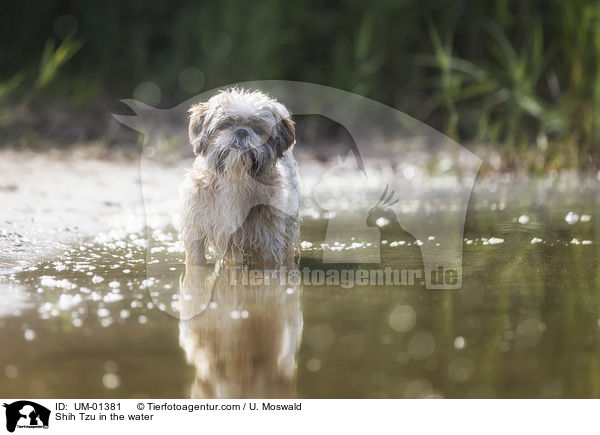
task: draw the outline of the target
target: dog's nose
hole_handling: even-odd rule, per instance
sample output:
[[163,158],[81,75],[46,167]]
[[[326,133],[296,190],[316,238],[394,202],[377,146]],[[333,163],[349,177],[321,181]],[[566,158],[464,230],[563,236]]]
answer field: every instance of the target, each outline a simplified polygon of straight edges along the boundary
[[244,139],[249,136],[249,134],[247,130],[243,128],[242,128],[235,130],[235,134],[238,139]]

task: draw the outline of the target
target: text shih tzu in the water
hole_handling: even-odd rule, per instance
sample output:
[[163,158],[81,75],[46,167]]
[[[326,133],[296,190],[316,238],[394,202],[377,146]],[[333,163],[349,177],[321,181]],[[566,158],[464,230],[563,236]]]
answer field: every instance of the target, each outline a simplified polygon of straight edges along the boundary
[[285,106],[260,91],[248,91],[237,87],[220,92],[205,102],[193,105],[189,111],[189,136],[196,158],[181,187],[182,199],[179,221],[180,238],[186,251],[186,268],[206,264],[205,250],[209,245],[215,249],[217,259],[223,259],[229,264],[241,264],[246,256],[255,264],[282,264],[292,262],[299,235],[299,215],[300,181],[292,150],[295,140],[295,127]]

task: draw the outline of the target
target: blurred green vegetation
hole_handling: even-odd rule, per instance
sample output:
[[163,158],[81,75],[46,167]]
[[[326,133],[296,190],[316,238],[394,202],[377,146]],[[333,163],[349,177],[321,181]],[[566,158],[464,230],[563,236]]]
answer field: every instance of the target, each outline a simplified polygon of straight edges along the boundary
[[[7,1],[1,18],[0,101],[17,102],[22,111],[41,102],[87,105],[131,96],[139,83],[152,82],[160,88],[150,99],[164,108],[199,92],[229,83],[259,79],[299,80],[341,88],[387,103],[441,130],[464,143],[477,142],[497,144],[501,153],[509,159],[533,152],[544,156],[535,169],[588,165],[600,155],[598,135],[600,95],[600,2],[596,0],[390,0],[366,3],[359,0],[324,2],[314,0],[281,2],[205,1],[82,1],[50,0],[32,5],[25,2]],[[4,112],[0,124],[10,123],[12,118]]]

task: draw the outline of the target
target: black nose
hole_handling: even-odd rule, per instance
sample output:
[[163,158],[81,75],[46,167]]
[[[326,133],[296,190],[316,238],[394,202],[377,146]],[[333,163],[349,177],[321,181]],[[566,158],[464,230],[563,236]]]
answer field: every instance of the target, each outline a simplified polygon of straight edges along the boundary
[[241,129],[237,129],[235,132],[236,137],[239,139],[245,139],[249,134],[247,130],[242,128]]

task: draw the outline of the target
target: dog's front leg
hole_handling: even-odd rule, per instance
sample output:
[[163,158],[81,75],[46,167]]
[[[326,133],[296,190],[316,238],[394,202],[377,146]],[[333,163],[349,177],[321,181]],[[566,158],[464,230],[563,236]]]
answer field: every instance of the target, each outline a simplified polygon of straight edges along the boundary
[[235,246],[236,245],[231,244],[228,249],[225,258],[225,263],[228,265],[243,265],[243,252],[240,248]]
[[186,269],[194,266],[202,266],[207,264],[205,253],[205,239],[197,239],[192,241],[184,241],[184,243],[186,254]]

